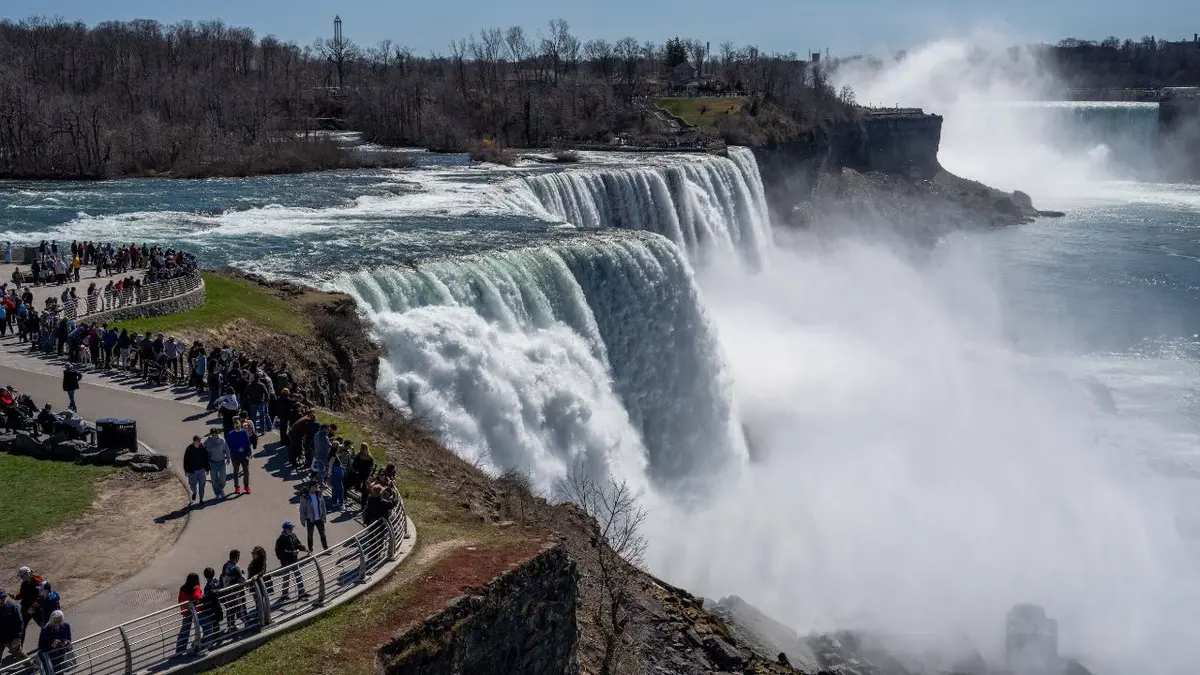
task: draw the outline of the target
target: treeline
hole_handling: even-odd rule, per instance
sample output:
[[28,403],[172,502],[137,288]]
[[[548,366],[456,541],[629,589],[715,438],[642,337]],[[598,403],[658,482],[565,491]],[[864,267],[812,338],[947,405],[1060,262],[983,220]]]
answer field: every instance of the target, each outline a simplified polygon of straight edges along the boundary
[[268,37],[258,41],[252,32],[214,22],[165,26],[152,21],[110,22],[91,28],[79,23],[32,19],[16,23],[0,21],[0,176],[85,178],[135,174],[224,175],[344,167],[352,158],[328,141],[297,136],[296,131],[306,128],[309,92],[322,81],[312,67],[313,56],[300,48]]
[[1146,36],[1137,41],[1110,37],[1098,42],[1071,38],[1043,48],[1043,55],[1070,86],[1081,88],[1135,88],[1154,89],[1173,86],[1200,86],[1200,42],[1195,39],[1184,41],[1170,41]]
[[386,144],[423,146],[438,150],[465,150],[482,139],[513,147],[608,141],[620,133],[651,138],[669,131],[650,110],[649,99],[672,89],[696,93],[738,93],[754,97],[742,120],[725,122],[727,134],[751,139],[798,133],[851,114],[847,96],[837,96],[820,69],[811,68],[794,54],[764,54],[755,48],[725,44],[714,54],[698,41],[672,39],[661,45],[632,39],[580,41],[560,19],[535,36],[519,27],[486,30],[451,44],[447,53],[422,56],[389,41],[370,47],[320,40],[308,48],[217,22],[162,24],[153,21],[109,22],[95,26],[37,18],[0,25],[0,177],[95,177],[163,174],[181,176],[226,175],[333,168],[352,164],[355,156],[306,131],[321,127],[361,129],[369,140]]
[[666,93],[693,95],[739,94],[755,99],[740,119],[727,121],[721,131],[741,142],[802,132],[852,114],[849,95],[838,96],[822,69],[812,68],[793,54],[764,54],[756,48],[724,44],[713,54],[704,42],[673,38],[662,44],[627,37],[615,42],[603,40],[580,41],[565,21],[555,20],[537,38],[520,27],[487,29],[451,44],[448,55],[419,58],[406,48],[386,42],[366,50],[347,45],[333,57],[345,82],[350,83],[347,106],[350,127],[366,132],[370,139],[384,144],[420,145],[442,150],[462,150],[483,136],[514,147],[544,147],[559,143],[606,142],[619,133],[650,142],[668,131],[651,111],[650,100]]

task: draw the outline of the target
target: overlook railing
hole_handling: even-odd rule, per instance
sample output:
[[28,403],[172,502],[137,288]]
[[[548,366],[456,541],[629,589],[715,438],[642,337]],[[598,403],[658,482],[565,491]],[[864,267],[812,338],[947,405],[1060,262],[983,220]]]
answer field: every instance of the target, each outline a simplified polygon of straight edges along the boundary
[[387,518],[380,520],[335,546],[236,586],[222,589],[220,596],[223,615],[215,618],[210,610],[190,602],[174,605],[72,642],[68,648],[33,654],[24,660],[0,668],[0,675],[128,675],[161,672],[206,658],[211,652],[244,642],[272,627],[320,612],[325,605],[364,583],[377,571],[396,559],[402,540],[409,536],[404,505],[400,499]]
[[190,293],[202,285],[202,276],[198,269],[184,276],[143,285],[139,288],[128,288],[107,295],[102,291],[94,295],[64,302],[60,304],[63,315],[68,318],[76,318],[137,305],[151,303]]

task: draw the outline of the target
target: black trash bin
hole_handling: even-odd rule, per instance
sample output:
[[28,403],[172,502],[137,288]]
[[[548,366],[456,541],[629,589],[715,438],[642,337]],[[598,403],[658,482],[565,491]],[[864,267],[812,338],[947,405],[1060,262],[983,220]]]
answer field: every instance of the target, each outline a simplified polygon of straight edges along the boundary
[[96,421],[97,447],[101,449],[113,448],[124,449],[134,452],[138,451],[136,421],[112,418],[103,418]]

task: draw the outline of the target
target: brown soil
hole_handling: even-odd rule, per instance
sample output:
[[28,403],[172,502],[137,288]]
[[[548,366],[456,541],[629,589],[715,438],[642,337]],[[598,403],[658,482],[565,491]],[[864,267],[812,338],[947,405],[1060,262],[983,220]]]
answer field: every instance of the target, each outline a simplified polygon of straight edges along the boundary
[[121,471],[99,485],[96,498],[88,512],[78,519],[31,537],[0,548],[0,570],[4,578],[14,577],[11,584],[16,585],[15,574],[19,566],[27,566],[54,584],[64,597],[76,604],[138,572],[147,560],[155,558],[172,547],[186,524],[186,517],[156,522],[163,514],[175,512],[187,504],[187,493],[179,481],[172,473],[140,474]]

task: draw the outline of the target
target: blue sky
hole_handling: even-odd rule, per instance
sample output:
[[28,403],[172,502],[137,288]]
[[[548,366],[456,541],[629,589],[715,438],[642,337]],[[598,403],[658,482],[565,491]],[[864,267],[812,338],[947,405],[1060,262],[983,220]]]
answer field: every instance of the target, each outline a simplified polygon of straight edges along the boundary
[[710,41],[714,47],[727,40],[740,44],[755,44],[766,51],[805,51],[829,47],[837,56],[868,52],[881,54],[942,37],[958,36],[981,27],[996,28],[1021,41],[1056,41],[1065,37],[1099,39],[1111,34],[1135,39],[1145,34],[1181,40],[1200,30],[1200,15],[1193,0],[1097,0],[1066,2],[1050,0],[1011,0],[1001,3],[978,0],[854,0],[838,2],[796,2],[792,0],[607,0],[599,2],[460,0],[433,2],[350,0],[328,3],[315,0],[212,0],[194,3],[142,0],[4,0],[0,7],[3,18],[20,18],[35,14],[62,17],[91,24],[110,19],[150,18],[165,22],[217,19],[306,45],[330,33],[333,14],[342,14],[346,35],[361,44],[373,44],[386,38],[420,52],[445,52],[450,41],[487,27],[521,24],[528,30],[543,29],[551,18],[565,18],[579,37],[616,39],[626,35],[660,43],[675,34]]

